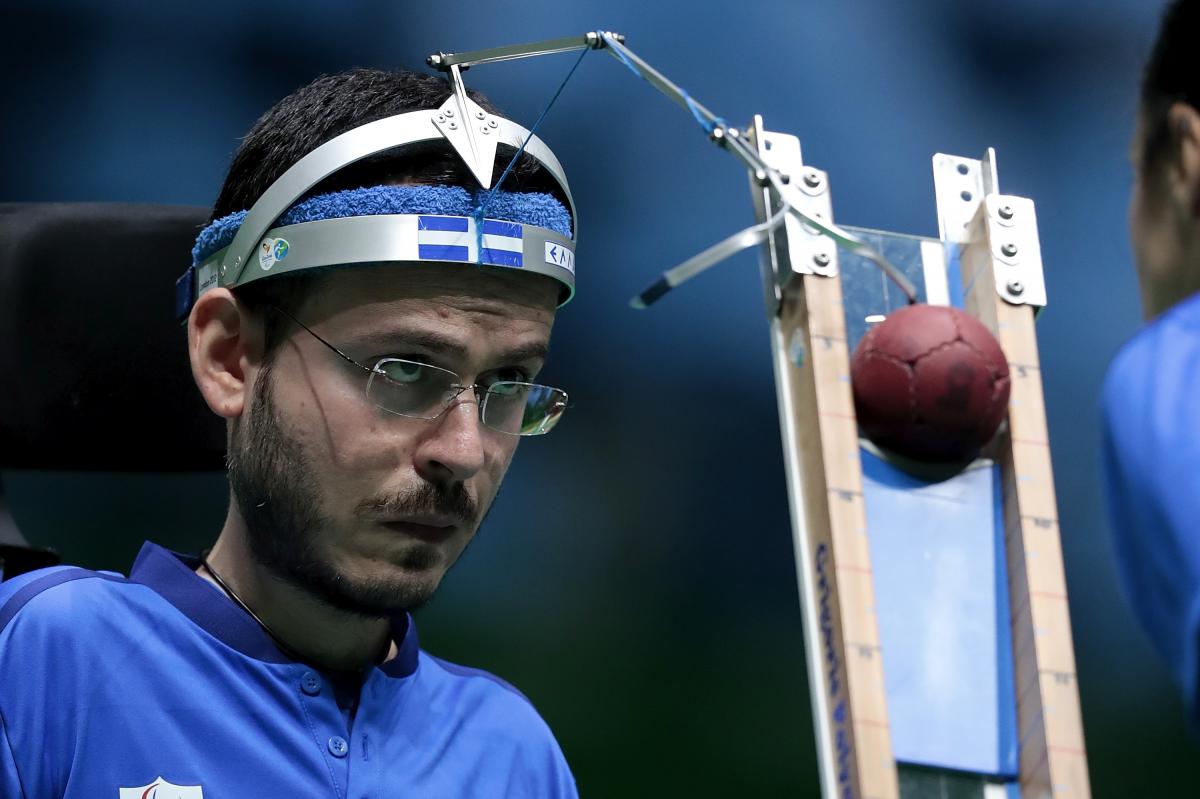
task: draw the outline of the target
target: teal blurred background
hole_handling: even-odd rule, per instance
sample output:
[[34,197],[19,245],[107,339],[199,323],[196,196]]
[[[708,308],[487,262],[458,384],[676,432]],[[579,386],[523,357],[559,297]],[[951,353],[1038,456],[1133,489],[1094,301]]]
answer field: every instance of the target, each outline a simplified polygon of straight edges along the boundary
[[[355,2],[161,3],[47,0],[5,6],[0,31],[0,201],[111,200],[210,205],[239,136],[276,100],[317,75],[354,66],[424,66],[424,55],[607,29],[624,32],[632,48],[732,123],[763,113],[768,128],[799,135],[806,161],[830,172],[836,220],[849,224],[936,236],[930,157],[936,151],[978,157],[988,145],[998,150],[1001,190],[1036,200],[1050,302],[1039,328],[1092,784],[1095,797],[1193,796],[1200,772],[1176,693],[1123,602],[1116,580],[1098,480],[1097,391],[1107,360],[1139,322],[1125,217],[1138,74],[1156,29],[1160,2],[1095,0],[965,3],[942,0],[815,2]],[[550,438],[525,442],[490,520],[419,623],[424,646],[443,657],[494,671],[526,691],[555,730],[586,796],[812,796],[817,780],[774,392],[755,253],[744,253],[640,314],[627,301],[669,266],[753,221],[743,170],[710,145],[691,119],[605,55],[589,54],[540,130],[568,170],[581,215],[578,297],[560,316],[547,380],[567,387],[577,405]],[[97,475],[5,472],[6,497],[25,537],[84,565],[125,571],[145,537],[185,551],[210,544],[225,513],[223,475]],[[572,55],[472,69],[465,78],[518,120],[531,124],[571,65]],[[188,255],[163,259],[164,305]]]

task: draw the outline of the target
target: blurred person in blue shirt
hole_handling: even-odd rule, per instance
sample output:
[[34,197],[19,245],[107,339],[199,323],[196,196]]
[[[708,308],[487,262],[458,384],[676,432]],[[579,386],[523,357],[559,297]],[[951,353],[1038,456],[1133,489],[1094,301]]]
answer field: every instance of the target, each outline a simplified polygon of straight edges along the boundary
[[1182,690],[1192,725],[1200,725],[1200,109],[1200,1],[1176,0],[1167,7],[1143,78],[1137,127],[1131,149],[1135,178],[1130,207],[1130,227],[1146,324],[1121,348],[1108,369],[1102,396],[1104,479],[1119,571],[1127,597]]

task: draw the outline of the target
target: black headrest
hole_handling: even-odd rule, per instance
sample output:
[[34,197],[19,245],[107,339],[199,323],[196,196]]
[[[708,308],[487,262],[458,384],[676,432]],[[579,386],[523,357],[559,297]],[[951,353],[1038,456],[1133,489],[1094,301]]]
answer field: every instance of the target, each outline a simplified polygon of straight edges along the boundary
[[188,267],[194,237],[207,218],[206,208],[141,204],[49,203],[41,204],[0,204],[0,468],[124,471],[173,471],[222,469],[226,425],[207,408],[193,382],[187,357],[186,332],[174,318],[174,281]]

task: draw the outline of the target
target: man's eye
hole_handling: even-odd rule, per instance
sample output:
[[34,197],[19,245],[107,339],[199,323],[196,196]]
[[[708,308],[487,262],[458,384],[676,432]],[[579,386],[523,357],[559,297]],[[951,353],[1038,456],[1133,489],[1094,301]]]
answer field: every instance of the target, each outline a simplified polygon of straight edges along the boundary
[[415,383],[425,378],[430,371],[426,365],[417,362],[402,360],[382,361],[377,368],[390,380],[397,383]]
[[506,382],[529,382],[531,377],[525,370],[515,367],[511,367],[498,370],[493,374],[489,383]]

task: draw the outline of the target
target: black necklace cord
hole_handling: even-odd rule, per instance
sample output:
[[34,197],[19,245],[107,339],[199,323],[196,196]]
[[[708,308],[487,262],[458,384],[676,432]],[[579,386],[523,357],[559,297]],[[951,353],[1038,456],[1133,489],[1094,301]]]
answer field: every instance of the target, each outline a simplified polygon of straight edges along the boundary
[[218,585],[231,600],[249,615],[257,623],[280,650],[284,654],[294,661],[304,661],[305,659],[283,641],[248,605],[217,572],[208,561],[206,553],[200,560],[201,565],[213,578]]

